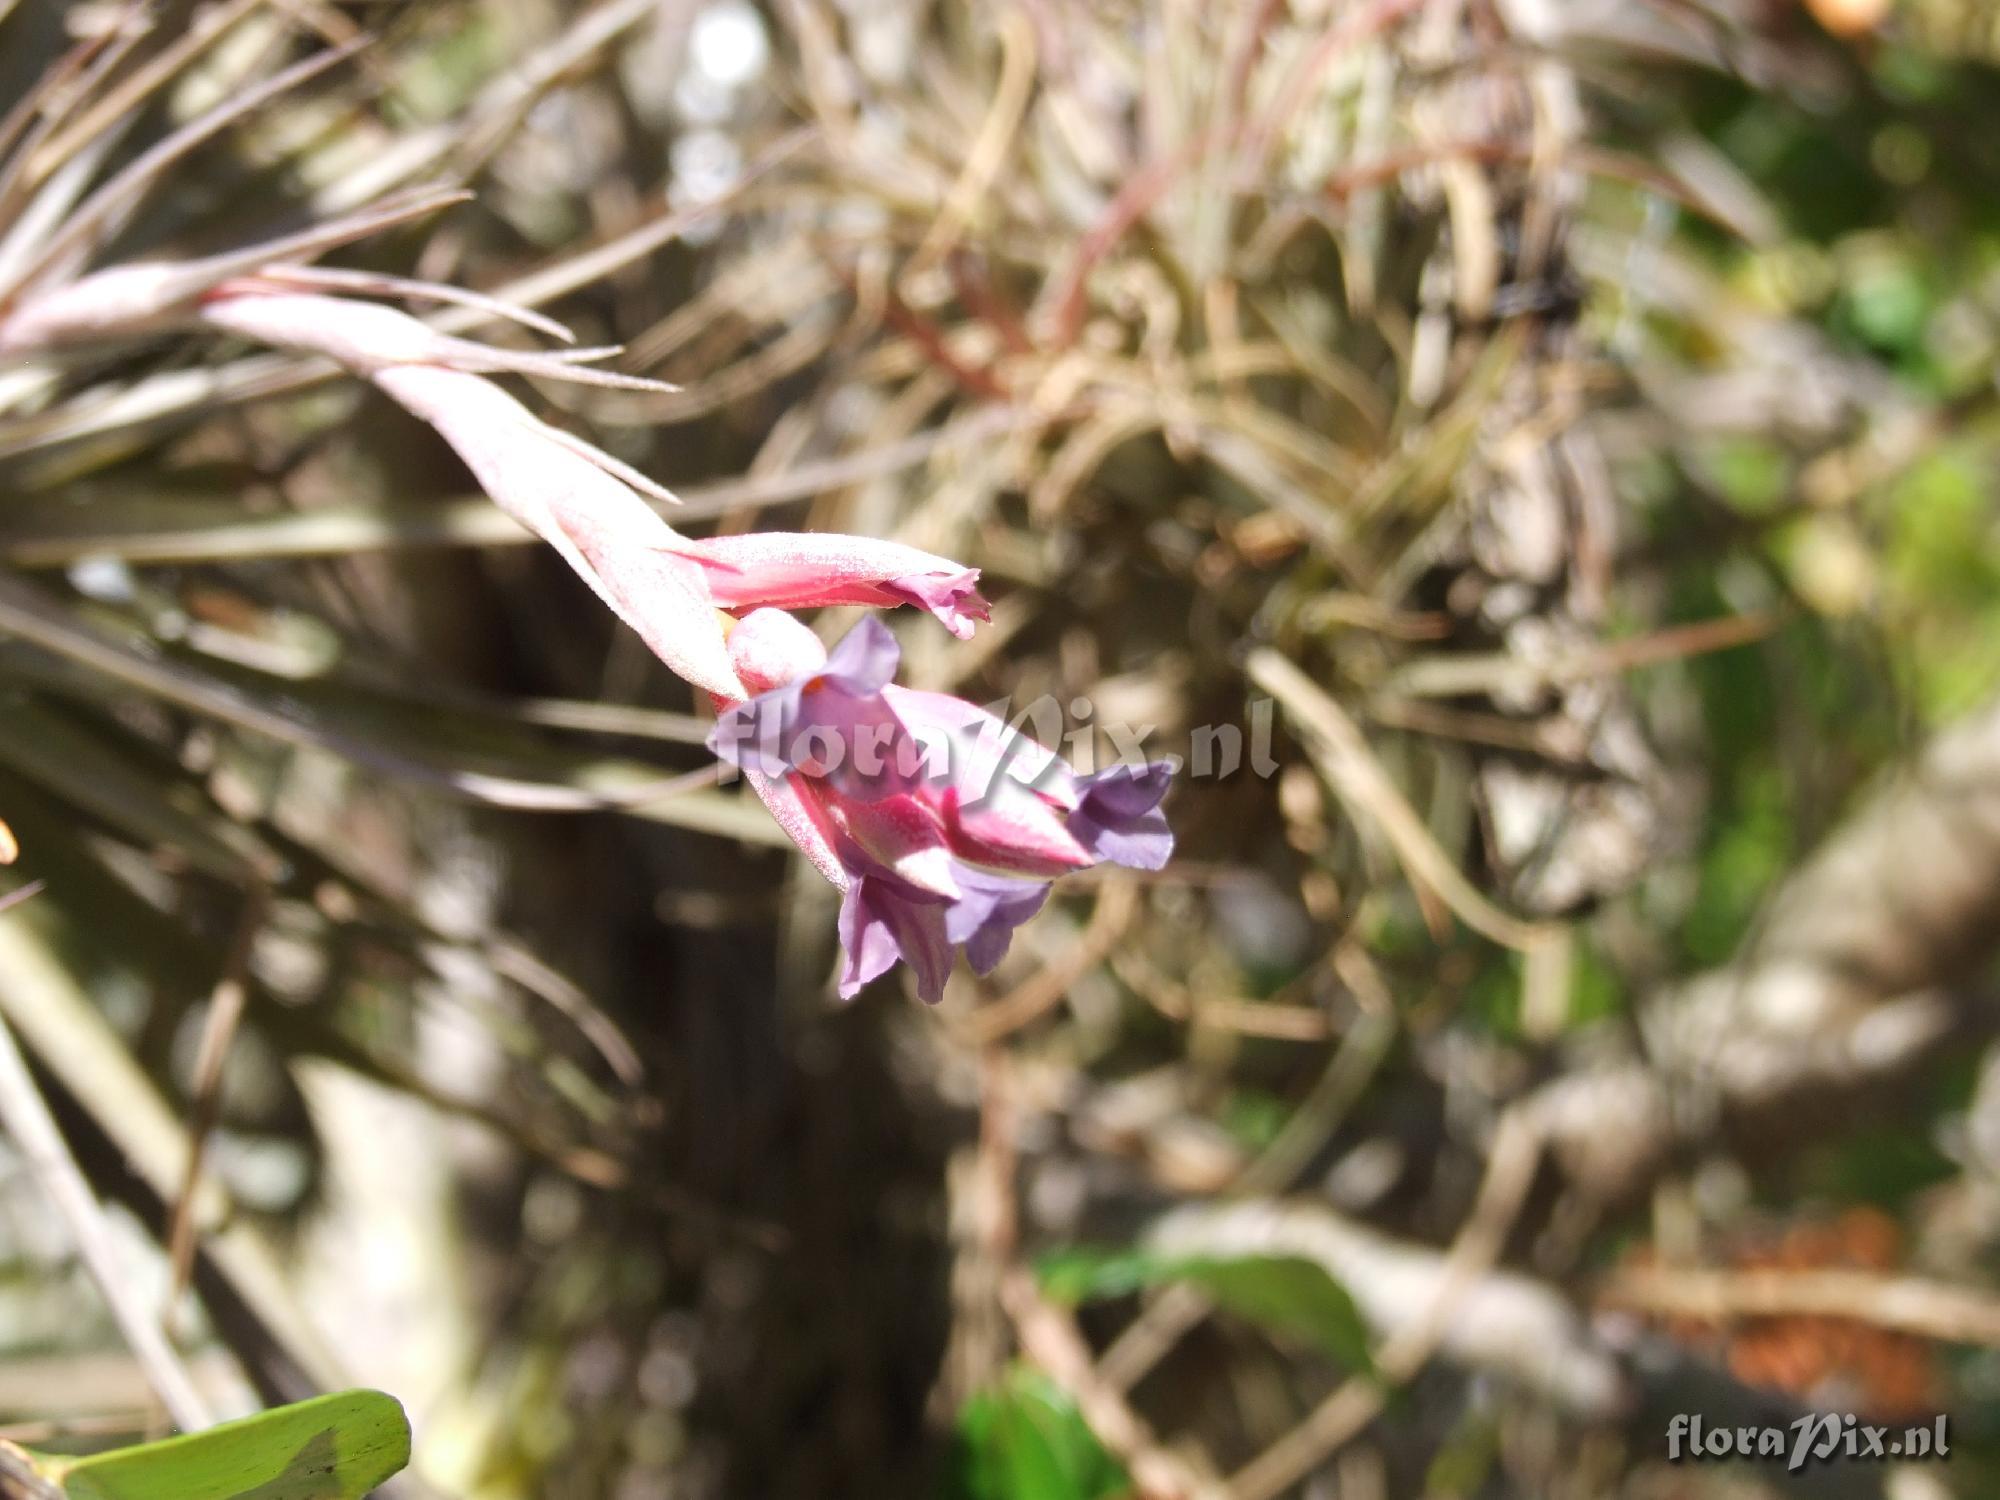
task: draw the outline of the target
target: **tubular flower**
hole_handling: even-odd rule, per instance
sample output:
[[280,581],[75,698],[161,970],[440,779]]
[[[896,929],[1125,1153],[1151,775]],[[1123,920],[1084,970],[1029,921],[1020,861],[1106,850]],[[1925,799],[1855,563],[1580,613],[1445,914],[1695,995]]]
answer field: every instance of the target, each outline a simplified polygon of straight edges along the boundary
[[1172,774],[1165,762],[1079,775],[1051,751],[985,710],[948,695],[902,689],[889,680],[899,660],[895,642],[878,620],[865,619],[829,654],[801,624],[777,610],[759,610],[739,624],[729,643],[735,669],[755,696],[722,710],[708,743],[718,756],[761,778],[785,781],[846,876],[839,930],[845,957],[839,992],[849,997],[900,959],[909,963],[926,1002],[940,999],[954,948],[963,948],[976,972],[989,973],[1005,953],[1014,929],[1040,909],[1053,878],[1103,862],[1157,870],[1171,855],[1172,837],[1160,808]]

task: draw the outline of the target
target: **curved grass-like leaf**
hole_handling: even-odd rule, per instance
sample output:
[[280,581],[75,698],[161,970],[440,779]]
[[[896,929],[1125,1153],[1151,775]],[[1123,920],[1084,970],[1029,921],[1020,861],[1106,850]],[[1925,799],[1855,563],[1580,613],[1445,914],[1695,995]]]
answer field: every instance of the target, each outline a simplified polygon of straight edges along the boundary
[[411,1432],[401,1405],[391,1396],[365,1388],[326,1395],[164,1441],[122,1448],[46,1469],[70,1500],[357,1500],[409,1463]]

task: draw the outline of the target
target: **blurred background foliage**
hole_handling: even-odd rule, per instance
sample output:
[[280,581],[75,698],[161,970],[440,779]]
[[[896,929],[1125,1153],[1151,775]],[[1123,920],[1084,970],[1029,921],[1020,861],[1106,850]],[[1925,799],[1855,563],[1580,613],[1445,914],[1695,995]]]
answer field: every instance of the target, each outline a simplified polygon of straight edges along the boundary
[[[1816,1474],[1806,1493],[1986,1494],[1997,1474],[2000,1080],[1986,1052],[2000,894],[1938,939],[1917,974],[1972,1000],[1908,1054],[1880,1044],[1751,1132],[1659,1125],[1648,1164],[1604,1171],[1518,1138],[1530,1106],[1616,1052],[1671,1072],[1648,1021],[1695,975],[1746,970],[1799,872],[1940,729],[1988,715],[1999,685],[2000,20],[1972,0],[1018,0],[679,0],[0,4],[0,106],[36,99],[0,183],[0,245],[190,117],[321,45],[374,36],[352,61],[205,144],[117,228],[100,261],[212,252],[438,181],[476,196],[335,258],[543,305],[674,395],[535,388],[537,406],[683,494],[689,529],[787,525],[897,536],[984,569],[996,620],[969,645],[896,619],[920,685],[1066,709],[1085,752],[1128,724],[1199,766],[1239,731],[1245,766],[1181,783],[1176,864],[1157,879],[1077,882],[987,982],[962,974],[934,1013],[887,981],[845,1009],[830,1001],[833,901],[754,805],[703,778],[701,706],[475,490],[440,442],[356,380],[186,332],[0,369],[0,808],[38,893],[0,916],[0,1003],[201,1386],[233,1410],[360,1382],[398,1394],[418,1432],[407,1492],[486,1496],[1456,1496],[1775,1494],[1785,1475],[1665,1465],[1666,1412],[1952,1414],[1952,1462]],[[142,1435],[146,1389],[31,1179],[0,1180],[0,1413],[45,1446]],[[1740,1273],[1832,1285],[1836,1304],[1747,1305]],[[2000,843],[1991,786],[1954,820]],[[1873,872],[1923,906],[1924,865]],[[90,48],[54,96],[30,85]]]

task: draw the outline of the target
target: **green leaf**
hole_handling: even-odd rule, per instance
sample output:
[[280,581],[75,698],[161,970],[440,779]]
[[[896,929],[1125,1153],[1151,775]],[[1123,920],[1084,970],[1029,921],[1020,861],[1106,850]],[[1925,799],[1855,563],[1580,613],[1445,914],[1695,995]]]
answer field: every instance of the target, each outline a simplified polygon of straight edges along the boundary
[[408,1464],[411,1432],[400,1404],[391,1396],[371,1390],[355,1390],[319,1397],[165,1441],[114,1450],[77,1461],[62,1472],[63,1490],[70,1500],[356,1500]]
[[1289,1257],[1261,1257],[1244,1259],[1185,1262],[1182,1274],[1206,1290],[1220,1306],[1278,1333],[1294,1336],[1314,1344],[1351,1368],[1372,1369],[1366,1326],[1345,1289],[1313,1261]]
[[947,1491],[950,1500],[1104,1500],[1129,1492],[1129,1480],[1118,1463],[1104,1450],[1067,1395],[1039,1372],[1017,1367],[999,1388],[978,1394],[966,1403],[959,1417],[956,1458]]
[[1315,1261],[1291,1256],[1249,1256],[1229,1258],[1165,1255],[1143,1250],[1105,1251],[1074,1248],[1045,1258],[1037,1266],[1038,1279],[1050,1298],[1068,1303],[1130,1294],[1145,1287],[1176,1281],[1196,1285],[1218,1305],[1281,1336],[1303,1340],[1355,1370],[1373,1371],[1366,1325],[1345,1289]]
[[1161,1272],[1168,1263],[1138,1250],[1119,1251],[1085,1247],[1077,1247],[1045,1254],[1035,1264],[1036,1277],[1044,1293],[1057,1302],[1071,1304],[1128,1295],[1172,1277]]

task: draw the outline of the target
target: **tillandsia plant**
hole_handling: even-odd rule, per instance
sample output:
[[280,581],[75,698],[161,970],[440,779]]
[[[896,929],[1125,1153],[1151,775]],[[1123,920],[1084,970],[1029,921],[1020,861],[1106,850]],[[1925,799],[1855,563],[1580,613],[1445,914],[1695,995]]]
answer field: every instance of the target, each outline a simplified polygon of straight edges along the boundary
[[[866,622],[831,657],[787,610],[842,605],[923,607],[961,640],[991,616],[974,569],[895,541],[840,534],[769,532],[702,540],[682,536],[648,501],[673,503],[672,493],[589,442],[544,422],[486,377],[502,372],[615,388],[662,391],[671,385],[596,368],[616,346],[524,353],[449,335],[375,298],[464,303],[573,343],[568,330],[528,310],[433,283],[314,267],[298,259],[443,205],[453,193],[417,193],[297,235],[202,259],[122,264],[81,274],[46,246],[0,301],[0,355],[16,357],[183,324],[201,325],[268,346],[330,358],[367,380],[446,439],[499,508],[548,543],[668,668],[711,698],[727,724],[711,746],[742,768],[785,832],[842,893],[843,997],[906,958],[927,1001],[940,1000],[955,944],[983,974],[999,963],[1011,931],[1040,907],[1050,879],[1104,860],[1156,869],[1167,860],[1172,843],[1159,809],[1171,771],[1165,762],[1079,777],[995,716],[953,697],[896,688],[897,647],[883,626]],[[911,757],[920,739],[967,744],[969,754]],[[295,67],[277,83],[302,80],[340,58],[339,50]],[[902,772],[859,776],[855,766],[882,751]],[[743,757],[744,729],[780,747]],[[803,747],[815,735],[836,753]],[[852,743],[863,728],[880,743]]]

